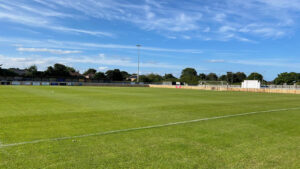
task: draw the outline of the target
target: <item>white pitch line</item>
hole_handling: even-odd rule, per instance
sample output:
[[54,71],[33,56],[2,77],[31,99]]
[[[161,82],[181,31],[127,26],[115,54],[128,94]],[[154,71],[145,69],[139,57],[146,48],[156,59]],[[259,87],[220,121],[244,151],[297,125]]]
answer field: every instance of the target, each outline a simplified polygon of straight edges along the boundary
[[295,107],[297,108],[292,108],[278,109],[261,111],[244,113],[228,115],[212,117],[197,119],[192,120],[175,122],[163,124],[149,126],[133,128],[124,129],[108,131],[104,132],[93,133],[81,135],[73,136],[62,137],[56,138],[42,139],[30,141],[21,142],[17,143],[4,144],[0,144],[0,148],[11,147],[20,145],[33,144],[44,142],[47,142],[65,140],[72,139],[81,138],[93,136],[98,136],[111,134],[125,132],[140,130],[146,129],[159,128],[164,127],[177,125],[197,122],[204,121],[219,119],[232,117],[243,116],[254,114],[283,111],[292,110],[299,110],[300,108],[300,107]]

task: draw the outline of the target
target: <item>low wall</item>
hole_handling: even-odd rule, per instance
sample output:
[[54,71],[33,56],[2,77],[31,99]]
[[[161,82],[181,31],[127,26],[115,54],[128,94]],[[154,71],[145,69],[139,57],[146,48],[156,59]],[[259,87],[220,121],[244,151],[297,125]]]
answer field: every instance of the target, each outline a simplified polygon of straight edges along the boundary
[[[268,88],[256,89],[236,88],[219,87],[201,86],[181,86],[181,89],[187,89],[202,90],[206,90],[223,91],[235,91],[252,92],[270,93],[278,93],[295,94],[300,94],[300,90],[298,89],[272,89]],[[176,86],[166,85],[149,85],[149,87],[156,88],[176,88]]]
[[15,85],[13,86],[20,85],[38,86],[95,86],[120,87],[149,87],[149,85],[147,84],[139,84],[121,83],[98,83],[80,82],[52,82],[34,81],[0,81],[0,85]]
[[[25,82],[1,82],[0,85],[33,85],[38,86],[36,85],[49,86],[97,86],[118,87],[141,87],[162,88],[176,88],[176,86],[172,85],[164,85],[144,84],[129,84],[123,83],[125,84],[119,83],[97,83],[77,82],[34,82],[26,81],[28,82],[23,81]],[[296,94],[300,94],[300,89],[288,89],[272,88],[252,89],[239,88],[235,87],[217,86],[182,86],[179,88],[184,89],[204,90],[223,91],[236,91],[251,92],[272,93],[277,93]]]
[[115,87],[149,87],[149,85],[145,84],[121,84],[105,83],[83,83],[83,86],[100,86]]

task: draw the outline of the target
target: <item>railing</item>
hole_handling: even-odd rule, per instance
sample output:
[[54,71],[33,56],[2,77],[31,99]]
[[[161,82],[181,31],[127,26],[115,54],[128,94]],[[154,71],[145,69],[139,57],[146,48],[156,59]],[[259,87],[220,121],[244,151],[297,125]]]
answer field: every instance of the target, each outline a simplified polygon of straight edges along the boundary
[[145,83],[127,82],[100,82],[102,83],[96,82],[73,82],[69,81],[65,82],[49,81],[0,81],[0,85],[20,85],[39,86],[119,86],[138,87],[148,87],[149,85],[149,83]]
[[[154,85],[163,85],[172,86],[172,83],[165,83],[163,82],[155,83],[139,82],[141,83],[126,81],[118,81],[100,80],[78,79],[74,79],[52,78],[34,78],[12,77],[0,77],[0,85],[38,85],[69,86],[109,86],[107,85],[115,86],[119,85],[124,86],[147,85],[153,84]],[[209,85],[206,84],[202,85],[180,85],[183,86],[199,87],[206,88],[241,88],[241,86],[239,85],[229,85],[225,84],[221,85]],[[260,88],[267,89],[295,89],[300,90],[300,85],[265,85],[267,86],[263,86]]]
[[268,89],[269,88],[273,89],[271,88],[282,89],[296,89],[294,88],[299,89],[300,89],[300,85],[268,85]]
[[[299,89],[300,91],[300,85],[264,85],[266,86],[261,86],[261,88],[274,89]],[[198,85],[196,86],[203,87],[208,87],[223,88],[241,88],[241,86],[239,85]]]
[[241,88],[241,86],[239,85],[229,85],[223,84],[225,85],[196,85],[194,86],[204,87],[208,87],[223,88]]

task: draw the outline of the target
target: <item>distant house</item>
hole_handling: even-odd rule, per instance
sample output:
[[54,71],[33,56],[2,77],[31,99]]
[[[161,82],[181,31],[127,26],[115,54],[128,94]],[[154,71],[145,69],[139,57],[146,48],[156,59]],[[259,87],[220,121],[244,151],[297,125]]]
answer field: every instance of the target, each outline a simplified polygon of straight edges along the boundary
[[92,79],[96,76],[95,75],[94,73],[90,73],[84,76],[86,79]]
[[78,77],[83,76],[78,72],[70,72],[70,75],[76,77]]
[[137,80],[137,75],[132,75],[125,80],[129,80],[132,81],[132,82]]

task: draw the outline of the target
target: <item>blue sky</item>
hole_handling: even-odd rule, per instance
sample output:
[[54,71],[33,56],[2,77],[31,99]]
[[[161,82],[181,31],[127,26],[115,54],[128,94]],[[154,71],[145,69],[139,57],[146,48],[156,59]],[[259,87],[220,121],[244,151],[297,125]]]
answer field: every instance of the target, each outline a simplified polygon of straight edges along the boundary
[[40,0],[0,0],[0,63],[5,67],[18,67],[23,68],[36,64],[40,70],[44,70],[48,66],[58,62],[74,67],[82,72],[91,66],[99,71],[117,68],[133,73],[137,72],[137,53],[136,44],[141,44],[141,72],[145,74],[150,73],[156,73],[160,74],[169,73],[179,76],[182,69],[186,67],[194,67],[198,72],[223,74],[228,71],[242,71],[246,73],[257,72],[264,74],[267,80],[272,80],[280,72],[300,71],[300,36],[299,32],[300,0],[248,0],[244,1],[238,0],[190,0],[184,1],[162,0]]

